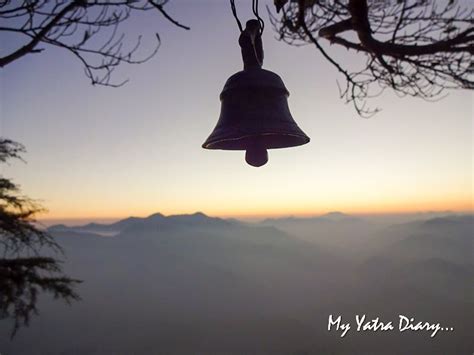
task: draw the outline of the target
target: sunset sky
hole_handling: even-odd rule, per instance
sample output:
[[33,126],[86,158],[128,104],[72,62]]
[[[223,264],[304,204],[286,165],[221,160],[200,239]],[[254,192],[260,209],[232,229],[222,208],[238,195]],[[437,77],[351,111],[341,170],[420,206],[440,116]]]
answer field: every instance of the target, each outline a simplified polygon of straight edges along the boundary
[[[292,47],[277,40],[262,2],[261,9],[267,24],[264,34],[265,68],[280,74],[290,92],[289,105],[296,122],[312,140],[302,147],[269,151],[269,163],[258,169],[245,164],[244,152],[213,151],[200,148],[216,124],[220,109],[219,95],[227,78],[242,67],[237,39],[239,34],[227,1],[209,1],[173,0],[166,8],[178,21],[192,27],[188,32],[170,24],[156,11],[136,15],[124,26],[131,44],[141,32],[144,36],[143,51],[152,50],[153,32],[159,32],[163,43],[157,55],[145,64],[120,67],[115,74],[115,80],[130,79],[122,88],[94,87],[85,76],[80,63],[66,51],[48,47],[43,53],[29,55],[0,70],[1,90],[0,135],[20,142],[27,147],[26,164],[19,161],[0,167],[2,174],[20,184],[25,194],[39,200],[50,211],[40,217],[52,219],[94,218],[117,218],[129,216],[145,216],[155,212],[167,214],[202,212],[216,216],[315,215],[334,210],[356,213],[418,212],[432,210],[473,211],[473,94],[466,91],[451,92],[443,100],[430,103],[409,97],[400,98],[388,91],[368,104],[382,108],[382,112],[369,119],[359,118],[351,105],[347,105],[340,99],[336,80],[343,80],[332,66],[312,46]],[[344,64],[357,62],[357,55],[331,46],[329,51]],[[250,17],[251,1],[237,1],[238,12],[243,22]],[[19,38],[2,39],[2,55],[19,44]]]

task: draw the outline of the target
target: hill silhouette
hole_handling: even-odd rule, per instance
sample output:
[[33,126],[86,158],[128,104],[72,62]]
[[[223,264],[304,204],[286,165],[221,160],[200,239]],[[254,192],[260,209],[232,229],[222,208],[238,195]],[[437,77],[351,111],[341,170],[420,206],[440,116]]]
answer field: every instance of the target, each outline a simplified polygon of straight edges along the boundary
[[[472,309],[472,261],[465,255],[472,245],[472,216],[449,216],[444,219],[419,220],[395,226],[385,226],[339,213],[308,219],[281,219],[252,224],[207,216],[202,213],[168,216],[157,213],[144,218],[131,217],[111,224],[92,223],[81,226],[52,225],[49,230],[66,251],[65,269],[73,277],[84,280],[79,289],[83,301],[71,307],[45,299],[40,300],[40,315],[33,319],[29,328],[21,329],[17,341],[7,342],[9,326],[0,323],[0,349],[7,354],[149,354],[155,352],[170,354],[207,353],[306,354],[353,354],[356,348],[362,353],[395,354],[391,350],[403,348],[407,353],[426,354],[468,353],[472,348],[472,318],[467,310]],[[393,333],[360,334],[353,331],[342,340],[339,333],[327,331],[328,314],[340,314],[347,318],[360,314],[396,321],[399,314],[405,314],[421,319],[455,327],[455,332],[439,334],[433,339],[420,333]]]

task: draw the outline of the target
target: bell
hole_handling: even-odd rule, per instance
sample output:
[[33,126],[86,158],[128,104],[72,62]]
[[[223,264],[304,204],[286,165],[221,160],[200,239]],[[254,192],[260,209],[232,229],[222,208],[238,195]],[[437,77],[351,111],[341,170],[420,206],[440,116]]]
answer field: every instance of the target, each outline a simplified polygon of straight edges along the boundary
[[236,73],[228,79],[220,96],[221,104],[221,110],[219,119],[215,128],[202,147],[208,149],[235,150],[246,150],[246,162],[251,165],[257,167],[264,165],[268,160],[267,150],[272,149],[292,147],[307,144],[311,140],[297,125],[290,113],[287,100],[289,93],[280,77],[276,73],[255,66]]

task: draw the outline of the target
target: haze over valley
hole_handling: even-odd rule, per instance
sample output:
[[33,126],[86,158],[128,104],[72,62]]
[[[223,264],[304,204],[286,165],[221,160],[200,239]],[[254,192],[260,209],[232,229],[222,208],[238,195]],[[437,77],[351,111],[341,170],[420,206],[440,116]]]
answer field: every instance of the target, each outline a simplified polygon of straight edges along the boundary
[[[48,228],[66,252],[65,270],[70,276],[85,281],[77,287],[82,301],[67,305],[44,295],[40,296],[39,314],[10,341],[11,323],[4,321],[0,324],[0,352],[7,354],[341,354],[391,354],[401,342],[408,353],[427,354],[469,354],[473,350],[472,327],[474,265],[472,258],[474,216],[470,215],[447,215],[394,224],[352,216],[337,212],[313,218],[276,218],[253,223],[211,217],[201,214],[166,216],[158,213],[145,218],[132,217],[110,224],[93,223],[80,226],[55,225]],[[453,328],[451,332],[440,331],[433,337],[426,331],[356,331],[354,317],[363,314],[370,320],[377,317],[398,327],[399,314]],[[329,314],[352,322],[352,328],[344,337],[334,328],[328,331]]]

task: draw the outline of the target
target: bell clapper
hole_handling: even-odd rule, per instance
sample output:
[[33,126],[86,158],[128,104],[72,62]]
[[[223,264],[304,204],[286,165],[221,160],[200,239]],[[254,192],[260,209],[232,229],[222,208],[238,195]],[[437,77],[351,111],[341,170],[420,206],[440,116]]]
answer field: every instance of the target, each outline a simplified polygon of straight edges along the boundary
[[257,143],[248,147],[246,151],[245,159],[248,164],[255,167],[259,167],[265,165],[268,161],[268,154],[267,150],[263,144],[259,144]]

